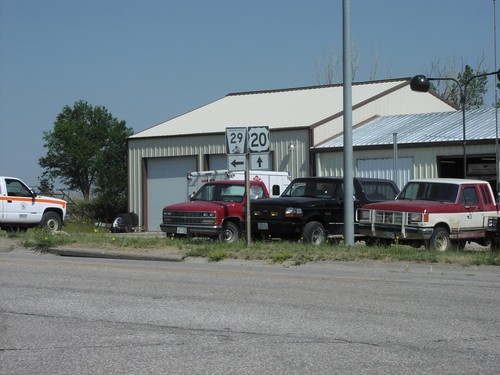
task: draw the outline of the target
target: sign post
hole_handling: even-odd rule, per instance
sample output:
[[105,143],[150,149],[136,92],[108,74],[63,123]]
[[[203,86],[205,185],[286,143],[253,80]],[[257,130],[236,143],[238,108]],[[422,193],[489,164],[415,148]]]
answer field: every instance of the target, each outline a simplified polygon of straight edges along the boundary
[[247,244],[251,244],[251,223],[250,200],[250,168],[255,169],[266,170],[270,170],[270,159],[269,155],[270,149],[269,127],[265,126],[251,127],[247,128],[243,127],[226,128],[226,153],[228,156],[228,171],[245,171],[245,188],[246,194],[245,198],[246,206],[246,238]]

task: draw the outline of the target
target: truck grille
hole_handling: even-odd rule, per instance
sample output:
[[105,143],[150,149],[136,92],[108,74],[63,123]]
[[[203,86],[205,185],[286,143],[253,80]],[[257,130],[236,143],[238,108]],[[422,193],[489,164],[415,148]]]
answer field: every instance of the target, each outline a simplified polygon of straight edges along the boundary
[[375,211],[375,223],[380,224],[394,224],[401,225],[402,223],[403,212],[383,211]]
[[257,219],[262,219],[269,220],[283,218],[284,214],[283,216],[284,207],[280,206],[263,206],[261,207],[257,207],[253,209],[252,210],[252,218]]
[[208,225],[213,224],[216,218],[216,214],[214,212],[200,211],[163,211],[163,223],[168,224],[204,224]]

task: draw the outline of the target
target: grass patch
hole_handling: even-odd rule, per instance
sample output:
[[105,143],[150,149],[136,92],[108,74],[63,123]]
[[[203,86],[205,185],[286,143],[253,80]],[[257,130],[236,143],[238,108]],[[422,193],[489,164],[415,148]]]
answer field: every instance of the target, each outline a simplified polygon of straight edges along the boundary
[[231,244],[227,244],[205,239],[171,239],[162,234],[140,233],[114,234],[104,227],[96,228],[91,224],[81,224],[69,222],[64,228],[64,234],[52,234],[40,229],[30,229],[25,233],[14,233],[0,232],[1,236],[13,237],[25,247],[37,251],[44,252],[51,248],[55,248],[70,244],[74,247],[107,249],[107,248],[149,252],[150,251],[160,252],[168,249],[189,257],[202,257],[214,262],[226,259],[266,260],[271,262],[298,265],[309,262],[328,261],[361,261],[372,260],[388,262],[397,261],[425,263],[433,263],[454,264],[462,266],[491,265],[500,266],[500,252],[487,250],[453,250],[446,252],[431,251],[424,248],[416,249],[408,246],[394,245],[387,247],[369,247],[358,243],[351,247],[345,247],[343,243],[314,246],[298,242],[277,241],[253,242],[248,246],[244,240]]
[[33,250],[39,252],[47,252],[49,249],[57,247],[65,243],[64,235],[62,235],[59,233],[53,233],[42,228],[35,228],[25,235],[19,236],[21,244],[25,247]]

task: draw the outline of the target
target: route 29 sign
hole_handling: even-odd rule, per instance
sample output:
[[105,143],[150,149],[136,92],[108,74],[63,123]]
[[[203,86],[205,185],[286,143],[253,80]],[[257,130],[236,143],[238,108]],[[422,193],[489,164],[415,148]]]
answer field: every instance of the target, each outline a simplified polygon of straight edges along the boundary
[[266,153],[270,151],[270,145],[269,128],[266,126],[261,126],[259,127],[251,127],[247,128],[243,127],[226,128],[226,154],[230,155],[251,153]]
[[247,154],[247,128],[241,127],[236,128],[226,128],[226,154]]

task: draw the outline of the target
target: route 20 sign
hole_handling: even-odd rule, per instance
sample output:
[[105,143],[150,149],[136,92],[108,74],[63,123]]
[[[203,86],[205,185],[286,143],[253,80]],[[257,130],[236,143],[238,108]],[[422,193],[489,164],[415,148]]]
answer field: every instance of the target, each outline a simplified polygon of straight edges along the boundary
[[270,145],[269,128],[266,126],[261,126],[259,127],[251,127],[247,128],[243,127],[226,128],[226,154],[230,155],[251,153],[266,153],[270,151]]
[[248,132],[248,145],[249,153],[266,153],[270,151],[270,146],[269,129],[266,125],[261,127],[249,127]]

